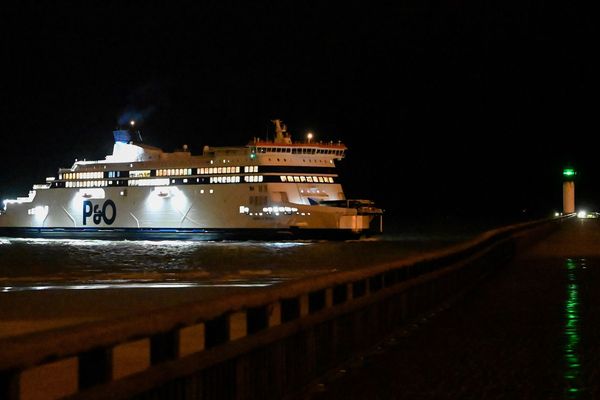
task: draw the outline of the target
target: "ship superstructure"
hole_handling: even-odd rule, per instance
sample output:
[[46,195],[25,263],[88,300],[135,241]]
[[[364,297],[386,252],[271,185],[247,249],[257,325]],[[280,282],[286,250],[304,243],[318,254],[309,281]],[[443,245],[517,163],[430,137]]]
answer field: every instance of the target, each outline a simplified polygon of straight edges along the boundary
[[274,120],[276,136],[272,141],[254,139],[244,147],[204,147],[202,155],[192,155],[185,144],[179,151],[167,152],[134,140],[135,132],[131,130],[115,130],[113,152],[101,161],[76,161],[71,168],[60,168],[56,176],[47,178],[46,183],[34,185],[28,196],[4,201],[0,217],[0,236],[178,239],[299,238],[348,238],[382,232],[382,211],[369,200],[346,200],[334,163],[345,156],[346,148],[342,143],[315,143],[310,140],[295,144],[281,120]]

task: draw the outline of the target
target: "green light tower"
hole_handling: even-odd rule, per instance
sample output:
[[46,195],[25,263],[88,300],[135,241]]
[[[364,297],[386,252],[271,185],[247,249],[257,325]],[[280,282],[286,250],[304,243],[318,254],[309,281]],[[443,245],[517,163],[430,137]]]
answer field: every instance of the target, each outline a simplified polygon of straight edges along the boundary
[[574,180],[577,173],[573,168],[563,168],[563,214],[570,214],[575,213],[575,193]]

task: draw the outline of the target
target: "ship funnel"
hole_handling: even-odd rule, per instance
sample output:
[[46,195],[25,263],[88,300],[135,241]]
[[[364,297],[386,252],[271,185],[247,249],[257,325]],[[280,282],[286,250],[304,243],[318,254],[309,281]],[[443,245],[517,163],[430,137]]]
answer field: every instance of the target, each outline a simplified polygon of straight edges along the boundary
[[141,135],[139,131],[135,131],[131,129],[128,130],[124,129],[118,129],[113,131],[113,135],[115,143],[127,143],[138,142],[138,143],[142,142]]
[[113,133],[115,143],[119,142],[122,143],[129,143],[131,140],[131,135],[129,131],[130,130],[114,130]]

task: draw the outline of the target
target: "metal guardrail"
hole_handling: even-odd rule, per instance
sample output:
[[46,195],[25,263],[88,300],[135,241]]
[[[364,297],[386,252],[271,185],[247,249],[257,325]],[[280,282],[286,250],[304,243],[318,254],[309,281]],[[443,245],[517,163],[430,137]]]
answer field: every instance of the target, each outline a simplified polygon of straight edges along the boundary
[[486,232],[469,241],[435,252],[356,270],[329,274],[281,284],[255,292],[236,294],[202,303],[186,304],[142,315],[100,321],[0,340],[0,398],[14,400],[41,398],[113,399],[168,392],[171,398],[279,398],[309,382],[315,376],[358,349],[363,348],[426,309],[472,284],[514,254],[515,241],[520,236],[553,228],[559,218],[509,226]]

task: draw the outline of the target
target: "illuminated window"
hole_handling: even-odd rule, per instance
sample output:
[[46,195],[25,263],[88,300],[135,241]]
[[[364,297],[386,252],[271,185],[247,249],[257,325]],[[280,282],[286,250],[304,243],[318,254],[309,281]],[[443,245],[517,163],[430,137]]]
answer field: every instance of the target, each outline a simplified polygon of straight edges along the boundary
[[300,178],[298,176],[294,176],[294,178],[293,176],[294,182],[300,182]]
[[302,182],[306,182],[306,177],[304,176],[300,176],[300,181]]
[[286,182],[287,180],[286,176],[280,176],[280,178],[282,182]]
[[151,171],[149,170],[132,170],[134,171],[130,171],[129,176],[133,178],[139,178],[150,177],[151,175]]

